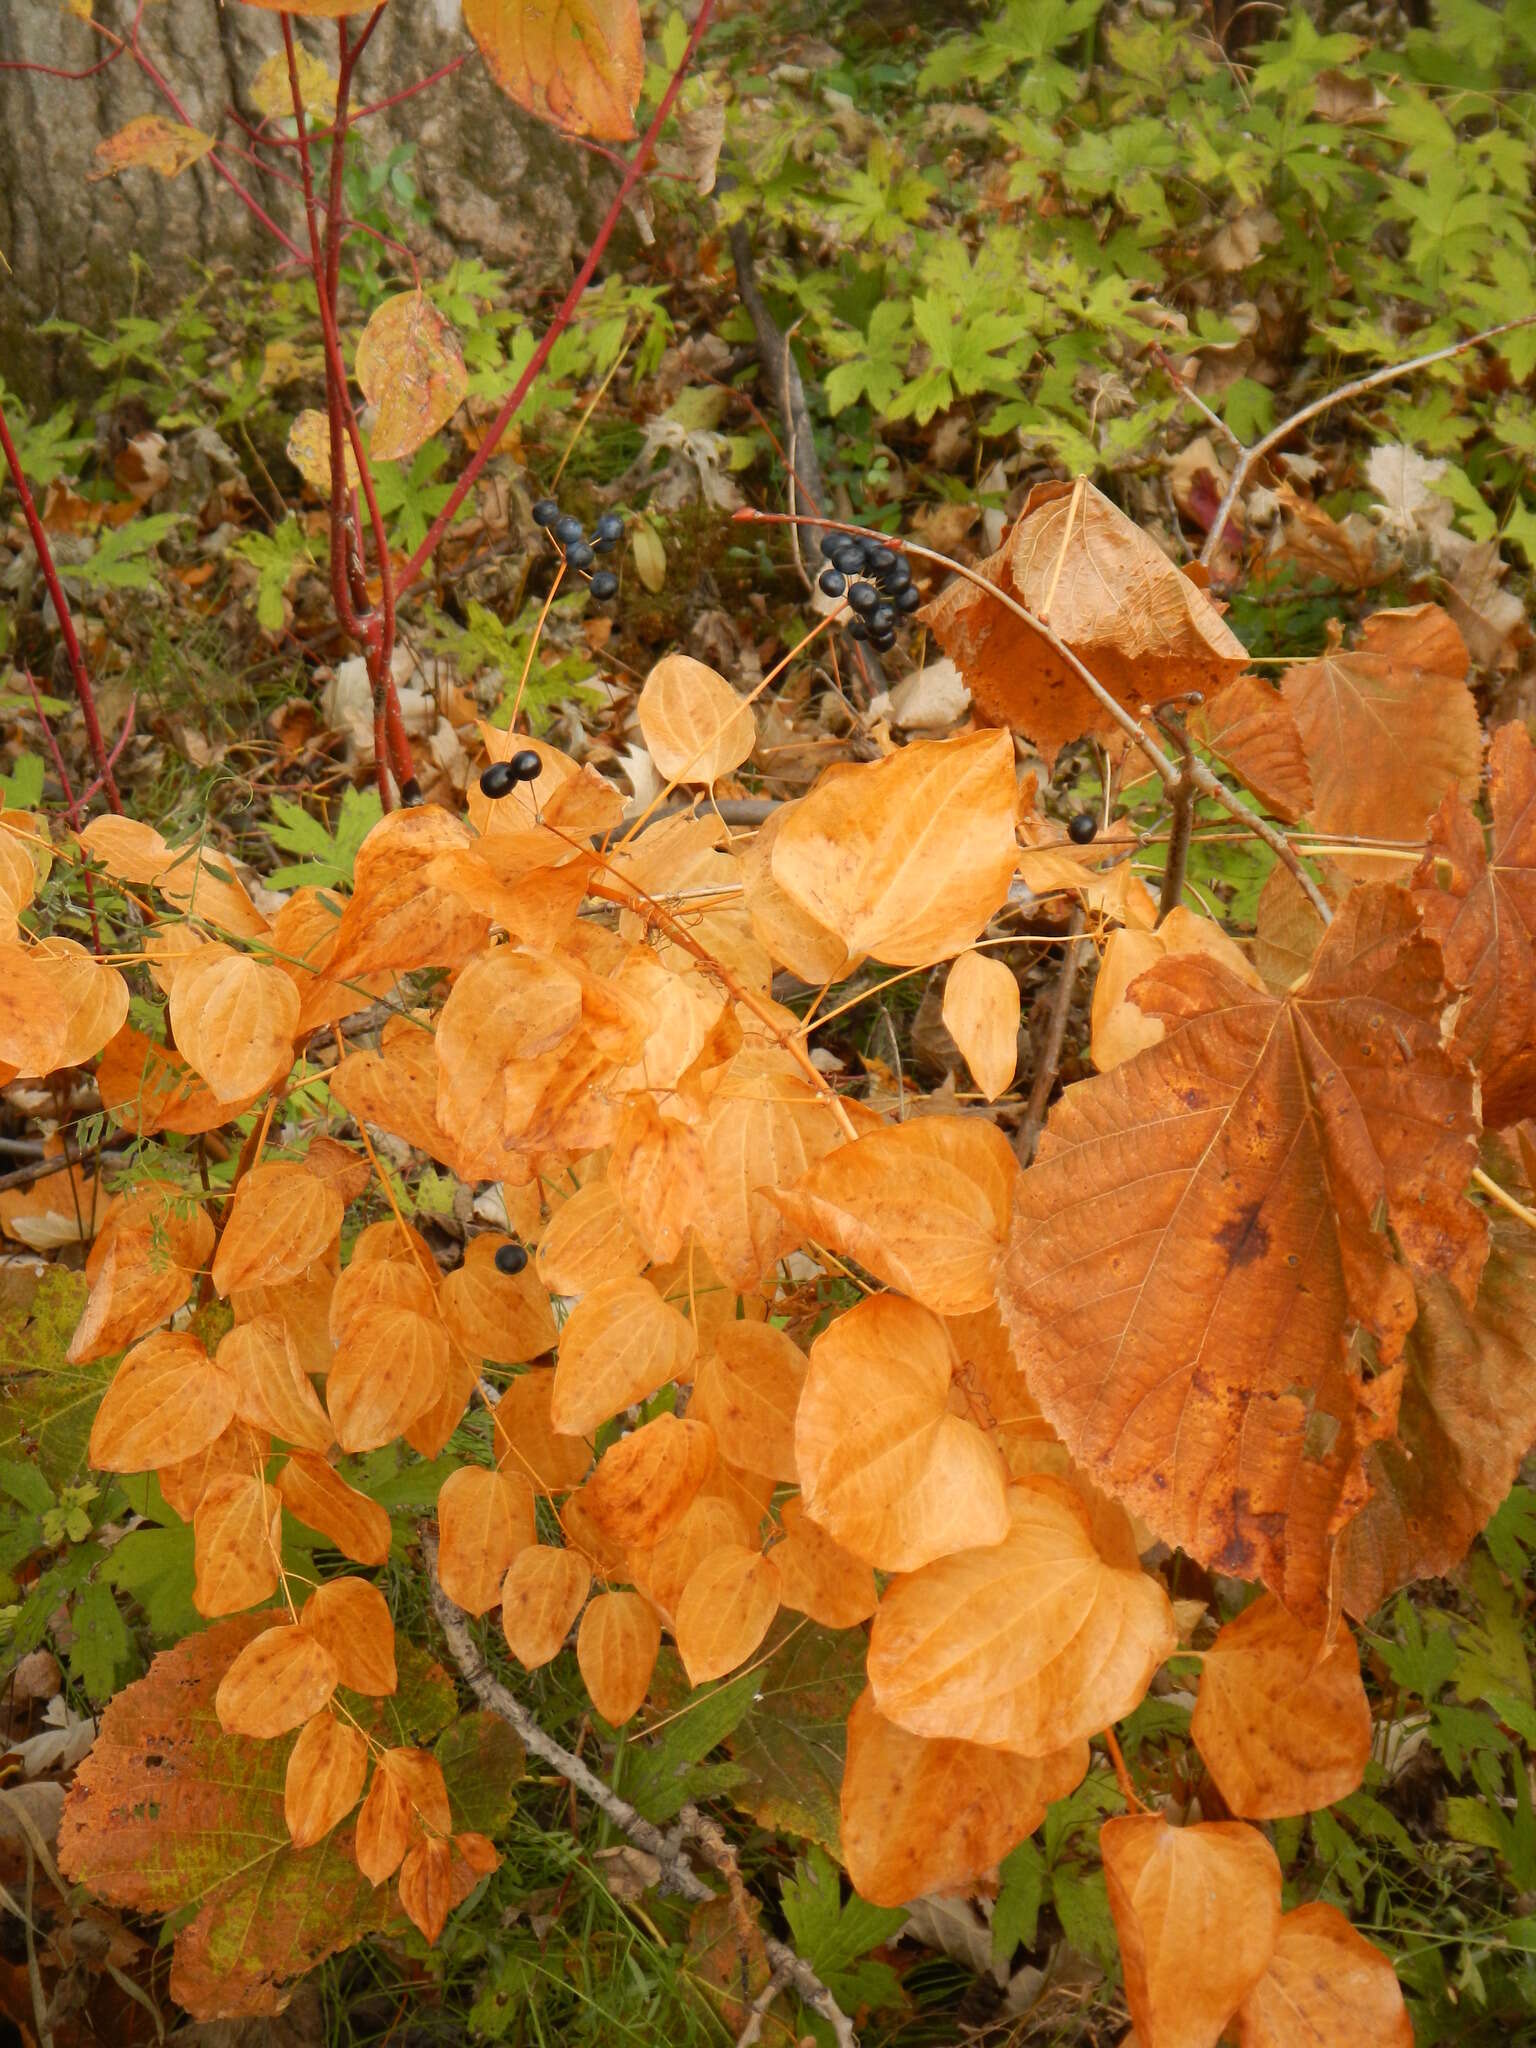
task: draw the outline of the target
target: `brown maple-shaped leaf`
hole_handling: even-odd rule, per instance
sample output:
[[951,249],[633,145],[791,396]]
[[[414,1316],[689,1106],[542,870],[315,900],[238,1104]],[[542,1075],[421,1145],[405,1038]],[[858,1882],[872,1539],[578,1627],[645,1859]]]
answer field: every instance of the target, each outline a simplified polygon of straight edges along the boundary
[[1415,1316],[1413,1275],[1439,1273],[1470,1303],[1487,1249],[1485,1219],[1463,1193],[1475,1164],[1476,1110],[1473,1078],[1440,1044],[1443,997],[1438,949],[1421,936],[1408,892],[1372,884],[1347,898],[1303,987],[1282,999],[1248,988],[1213,960],[1193,955],[1162,961],[1132,986],[1137,999],[1168,1026],[1163,1041],[1108,1074],[1069,1089],[1054,1111],[1036,1163],[1020,1180],[999,1292],[1034,1398],[1093,1480],[1208,1566],[1265,1582],[1303,1619],[1318,1620],[1326,1606],[1335,1533],[1366,1499],[1365,1451],[1394,1425],[1405,1341]]
[[1448,793],[1429,822],[1428,847],[1411,883],[1426,929],[1440,943],[1448,981],[1465,993],[1454,1020],[1453,1045],[1480,1071],[1485,1125],[1494,1130],[1536,1113],[1536,773],[1536,753],[1524,725],[1511,722],[1495,732],[1489,757],[1489,801],[1492,817],[1491,845],[1485,845],[1482,827],[1459,793]]
[[[1240,674],[1247,654],[1207,595],[1171,563],[1154,542],[1093,486],[1081,480],[1037,485],[1000,551],[979,565],[982,575],[1046,624],[1127,710],[1191,689],[1211,694]],[[955,579],[921,614],[958,667],[985,717],[1021,731],[1050,763],[1064,744],[1083,735],[1112,729],[1107,713],[1061,656],[1041,635],[969,579]]]
[[1452,620],[1437,606],[1380,611],[1365,621],[1357,647],[1348,652],[1336,641],[1318,661],[1287,669],[1282,691],[1299,729],[1313,788],[1309,817],[1323,832],[1417,840],[1429,815],[1451,789],[1470,799],[1477,791],[1483,739],[1477,709],[1466,683],[1468,652]]
[[[1419,1281],[1417,1320],[1407,1342],[1405,1372],[1395,1435],[1371,1447],[1363,1469],[1372,1494],[1361,1511],[1347,1523],[1340,1537],[1340,1592],[1347,1611],[1364,1619],[1399,1587],[1417,1578],[1442,1575],[1454,1569],[1514,1483],[1524,1457],[1536,1441],[1536,1238],[1525,1223],[1498,1209],[1490,1222],[1490,1252],[1471,1311],[1442,1277]],[[1533,1196],[1512,1153],[1499,1141],[1485,1139],[1484,1162],[1491,1175],[1529,1205]]]
[[[348,1828],[296,1854],[285,1817],[285,1779],[296,1737],[264,1742],[226,1733],[219,1727],[213,1697],[221,1677],[239,1651],[274,1619],[270,1612],[231,1617],[156,1657],[148,1675],[114,1698],[67,1798],[60,1830],[59,1860],[68,1875],[121,1909],[151,1914],[194,1912],[175,1934],[171,1994],[195,2018],[274,2014],[288,2001],[292,1979],[314,1963],[394,1921],[398,1910],[391,1888],[374,1889],[356,1867]],[[349,1695],[348,1714],[379,1744],[430,1740],[453,1719],[453,1690],[441,1670],[404,1642],[400,1645],[400,1693],[385,1702]],[[496,1825],[485,1809],[484,1761],[456,1730],[446,1740],[465,1768],[446,1771],[457,1824]]]

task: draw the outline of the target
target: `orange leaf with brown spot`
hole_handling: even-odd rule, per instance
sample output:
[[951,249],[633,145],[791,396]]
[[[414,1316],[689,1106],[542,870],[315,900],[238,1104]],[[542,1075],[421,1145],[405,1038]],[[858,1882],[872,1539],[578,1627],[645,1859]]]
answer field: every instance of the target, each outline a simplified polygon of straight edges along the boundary
[[214,146],[214,137],[182,123],[153,113],[134,117],[116,133],[97,142],[93,154],[100,168],[90,176],[97,179],[116,175],[126,169],[136,167],[150,168],[170,180],[204,157]]
[[397,1688],[394,1630],[387,1602],[377,1587],[359,1578],[345,1577],[324,1582],[312,1593],[300,1612],[300,1625],[326,1647],[335,1661],[338,1683],[353,1692],[376,1697],[390,1696]]
[[797,1230],[776,1205],[769,1191],[794,1186],[814,1161],[845,1142],[846,1132],[828,1101],[812,1085],[786,1051],[750,1043],[737,1054],[715,1092],[703,1132],[705,1194],[692,1219],[693,1230],[725,1288],[731,1293],[755,1290],[797,1242]]
[[659,773],[667,782],[711,785],[741,765],[752,753],[757,737],[752,711],[732,686],[710,666],[683,654],[667,655],[649,671],[637,702],[636,713],[644,740]]
[[326,1382],[326,1402],[340,1447],[348,1453],[375,1449],[397,1437],[436,1401],[449,1366],[449,1341],[442,1323],[409,1309],[384,1309],[352,1330],[345,1347],[339,1351]]
[[1328,1806],[1359,1788],[1371,1749],[1372,1717],[1361,1680],[1355,1642],[1343,1626],[1331,1641],[1292,1616],[1268,1593],[1220,1630],[1205,1653],[1190,1733],[1232,1813],[1251,1819],[1278,1818]]
[[1274,1952],[1281,1924],[1281,1874],[1274,1852],[1260,1831],[1241,1823],[1207,1823],[1175,1828],[1154,1814],[1109,1818],[1100,1829],[1100,1850],[1124,1966],[1126,1997],[1139,2039],[1149,2048],[1213,2048],[1230,2018],[1262,1978]]
[[[979,565],[980,574],[1046,624],[1120,704],[1135,713],[1145,703],[1196,689],[1211,695],[1246,666],[1246,652],[1205,593],[1174,566],[1158,545],[1093,486],[1081,480],[1036,485],[999,551]],[[1114,729],[1110,716],[1048,641],[971,580],[956,578],[922,612],[987,718],[1024,732],[1050,765],[1063,744],[1085,735]]]
[[435,1262],[428,1259],[424,1264],[411,1256],[404,1239],[398,1240],[398,1256],[370,1258],[358,1256],[355,1246],[351,1263],[337,1276],[330,1297],[328,1312],[329,1341],[338,1348],[360,1333],[374,1316],[386,1310],[408,1310],[432,1319],[439,1312]]
[[128,1013],[129,991],[121,972],[95,958],[83,944],[51,934],[41,939],[31,953],[33,963],[38,966],[62,1001],[65,1014],[65,1031],[53,1057],[55,1066],[82,1065],[95,1056],[121,1030]]
[[265,1630],[242,1649],[218,1685],[215,1702],[220,1723],[227,1732],[265,1738],[281,1735],[305,1722],[324,1707],[337,1685],[337,1668],[331,1652],[303,1628],[286,1624]]
[[284,1816],[295,1848],[306,1848],[321,1840],[356,1804],[362,1794],[367,1772],[368,1749],[362,1731],[327,1711],[321,1711],[305,1724],[288,1759],[284,1792]]
[[1043,1821],[1048,1804],[1071,1793],[1087,1774],[1089,1745],[1081,1738],[1038,1760],[968,1743],[916,1737],[882,1717],[867,1689],[849,1711],[840,1804],[842,1856],[857,1894],[875,1905],[896,1906],[929,1894],[972,1889]]
[[381,1033],[379,1050],[354,1051],[332,1071],[331,1094],[360,1122],[378,1125],[438,1160],[449,1163],[454,1157],[454,1142],[437,1122],[438,1061],[433,1033],[410,1018],[391,1017]]
[[1236,2012],[1233,2037],[1238,2048],[1367,2048],[1413,2048],[1414,2032],[1391,1960],[1353,1929],[1336,1906],[1311,1902],[1283,1916],[1268,1968]]
[[875,1617],[868,1660],[869,1677],[880,1712],[915,1734],[983,1743],[1039,1758],[1126,1715],[1143,1699],[1155,1669],[1175,1648],[1176,1634],[1167,1594],[1131,1557],[1122,1562],[1100,1555],[1087,1508],[1071,1486],[1051,1478],[1034,1478],[1009,1488],[1009,1528],[1002,1542],[945,1556],[889,1586]]
[[384,968],[398,974],[425,965],[456,967],[482,944],[488,932],[488,921],[427,882],[424,869],[437,855],[472,843],[465,823],[437,806],[396,809],[370,830],[355,859],[353,891],[342,916],[328,970],[332,977],[351,979]]
[[574,1551],[533,1544],[516,1554],[503,1583],[502,1608],[503,1633],[514,1655],[530,1670],[547,1663],[558,1653],[590,1590],[591,1575],[586,1561]]
[[248,1470],[214,1478],[205,1489],[193,1516],[195,1539],[195,1579],[193,1599],[198,1612],[211,1619],[261,1604],[278,1588],[281,1539],[281,1500],[259,1475]]
[[611,1726],[618,1727],[630,1719],[643,1704],[660,1648],[660,1625],[650,1603],[634,1591],[612,1591],[599,1594],[586,1607],[578,1633],[577,1654],[579,1667],[594,1707]]
[[221,1101],[180,1055],[160,1045],[129,1025],[125,1025],[103,1050],[95,1075],[103,1103],[128,1129],[145,1136],[162,1130],[192,1135],[218,1128],[249,1105],[262,1090],[257,1087],[246,1100],[232,1104]]
[[110,1233],[93,1277],[90,1292],[67,1352],[72,1362],[81,1363],[113,1355],[169,1318],[192,1295],[194,1274],[166,1256],[165,1248],[150,1229],[119,1228]]
[[442,1931],[453,1900],[452,1869],[452,1846],[446,1837],[434,1836],[415,1843],[406,1854],[400,1869],[399,1892],[401,1906],[429,1943],[435,1943]]
[[298,1451],[292,1454],[279,1473],[276,1484],[286,1507],[299,1521],[329,1538],[344,1555],[364,1565],[380,1565],[389,1555],[391,1530],[386,1509],[343,1481],[326,1459],[316,1454]]
[[945,1554],[1000,1543],[1009,1529],[1006,1472],[997,1451],[975,1424],[952,1412],[949,1403],[954,1354],[942,1321],[918,1304],[894,1295],[875,1295],[834,1320],[814,1342],[795,1424],[795,1459],[806,1510],[846,1551],[886,1571],[912,1571]]
[[36,949],[16,944],[0,944],[0,1063],[27,1076],[43,1076],[56,1068],[71,1025],[62,993]]
[[604,1452],[580,1494],[581,1503],[602,1536],[620,1547],[653,1545],[682,1514],[701,1486],[716,1458],[714,1434],[701,1422],[664,1413],[621,1438]]
[[673,1622],[684,1590],[702,1559],[720,1546],[753,1544],[757,1534],[757,1516],[744,1514],[740,1506],[702,1488],[678,1519],[654,1545],[629,1547],[625,1563],[631,1580],[669,1623]]
[[215,1482],[233,1474],[248,1475],[263,1468],[270,1449],[270,1440],[235,1420],[210,1444],[192,1457],[157,1469],[156,1476],[167,1504],[185,1521],[192,1522],[204,1496]]
[[87,1456],[97,1469],[133,1473],[171,1465],[193,1457],[219,1437],[235,1415],[237,1391],[232,1375],[208,1356],[201,1343],[189,1333],[160,1332],[128,1352],[103,1398],[92,1427]]
[[251,1427],[303,1449],[324,1453],[335,1440],[330,1420],[300,1362],[294,1342],[278,1316],[262,1316],[236,1326],[221,1340],[216,1357],[236,1380],[239,1417]]
[[1241,676],[1221,689],[1210,702],[1191,711],[1187,724],[1193,737],[1258,798],[1266,810],[1286,823],[1294,823],[1311,810],[1312,782],[1295,717],[1279,692],[1271,684],[1253,676]]
[[447,1477],[438,1493],[437,1512],[439,1528],[439,1576],[446,1594],[465,1611],[478,1616],[500,1602],[502,1580],[515,1554],[536,1540],[535,1498],[528,1480],[515,1472],[464,1466]]
[[[1476,1157],[1473,1080],[1442,1048],[1440,961],[1405,891],[1372,884],[1347,896],[1305,985],[1281,1000],[1249,989],[1212,961],[1187,956],[1157,964],[1134,985],[1137,1001],[1168,1026],[1164,1041],[1107,1075],[1072,1088],[1054,1108],[1035,1163],[1019,1182],[999,1291],[1033,1394],[1070,1451],[1094,1481],[1207,1566],[1264,1581],[1303,1619],[1323,1619],[1336,1529],[1365,1499],[1364,1453],[1394,1425],[1398,1369],[1415,1312],[1414,1273],[1441,1273],[1469,1299],[1486,1253],[1486,1223],[1463,1193]],[[1356,1324],[1376,1348],[1371,1379],[1345,1333]]]
[[696,1369],[689,1413],[713,1428],[723,1458],[741,1468],[792,1484],[800,1478],[795,1452],[795,1419],[808,1368],[807,1357],[786,1333],[769,1323],[735,1322],[723,1323]]
[[643,80],[645,54],[637,0],[557,0],[535,10],[516,0],[466,0],[464,23],[484,54],[490,72],[504,91],[528,112],[555,127],[607,141],[625,141],[634,133],[633,113]]
[[726,1546],[705,1555],[692,1575],[678,1604],[675,1627],[677,1646],[691,1685],[697,1686],[734,1670],[752,1655],[767,1633],[779,1605],[779,1575],[773,1559],[748,1546]]
[[551,1401],[551,1423],[559,1433],[587,1435],[629,1405],[646,1399],[673,1379],[689,1375],[697,1344],[693,1328],[678,1310],[663,1300],[650,1280],[632,1275],[602,1283],[583,1296],[561,1329]]

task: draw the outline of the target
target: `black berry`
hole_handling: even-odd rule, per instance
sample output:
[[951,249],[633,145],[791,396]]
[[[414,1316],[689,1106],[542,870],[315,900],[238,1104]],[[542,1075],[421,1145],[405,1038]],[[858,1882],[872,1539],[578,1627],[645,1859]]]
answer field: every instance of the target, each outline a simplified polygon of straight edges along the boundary
[[519,1275],[528,1265],[528,1256],[526,1248],[514,1242],[499,1247],[494,1255],[494,1264],[499,1272],[508,1277]]
[[918,609],[922,602],[922,597],[915,585],[910,582],[895,593],[893,600],[896,610],[903,615],[910,614]]
[[869,632],[862,619],[855,617],[850,623],[849,630],[852,638],[858,641],[869,640]]
[[830,560],[846,545],[846,536],[835,531],[824,533],[820,539],[820,550],[823,556]]
[[595,551],[585,540],[579,539],[566,547],[566,562],[568,567],[578,571],[590,568],[595,560]]
[[895,645],[896,637],[894,629],[888,629],[871,635],[872,644],[877,651],[882,652],[888,651]]
[[1095,839],[1098,829],[1098,820],[1092,812],[1084,811],[1073,816],[1068,825],[1068,835],[1073,842],[1080,845],[1088,844]]
[[590,579],[590,592],[593,598],[602,601],[612,598],[617,592],[619,585],[618,575],[608,570],[599,570]]
[[542,771],[542,759],[534,749],[524,749],[514,754],[506,765],[515,782],[531,782],[537,779]]
[[559,516],[553,523],[552,531],[555,538],[563,547],[568,548],[574,544],[583,540],[583,529],[580,520],[570,513]]
[[873,585],[857,581],[849,587],[847,594],[848,602],[856,612],[866,615],[874,611],[879,602],[878,594]]
[[843,596],[845,588],[845,579],[836,567],[830,566],[821,573],[818,579],[819,588],[829,597],[836,598]]
[[408,779],[400,786],[400,803],[403,808],[412,808],[424,806],[424,797],[418,780],[413,777]]
[[545,498],[536,502],[532,509],[532,516],[536,524],[543,528],[550,528],[560,516],[557,501],[551,498]]
[[616,511],[610,511],[601,515],[594,526],[590,538],[593,545],[601,551],[607,551],[621,539],[624,531],[624,519],[622,514]]
[[510,762],[498,762],[490,765],[479,777],[479,787],[483,795],[493,800],[502,798],[509,794],[520,779]]
[[864,556],[862,548],[857,542],[842,544],[832,558],[833,566],[846,577],[859,574],[864,566]]
[[888,595],[894,595],[911,586],[912,580],[910,569],[904,560],[898,558],[893,568],[882,576],[880,580]]
[[882,545],[876,545],[867,549],[865,556],[865,567],[878,578],[884,578],[895,568],[898,558],[892,550]]
[[881,634],[893,630],[896,616],[890,604],[880,603],[867,616],[872,633]]

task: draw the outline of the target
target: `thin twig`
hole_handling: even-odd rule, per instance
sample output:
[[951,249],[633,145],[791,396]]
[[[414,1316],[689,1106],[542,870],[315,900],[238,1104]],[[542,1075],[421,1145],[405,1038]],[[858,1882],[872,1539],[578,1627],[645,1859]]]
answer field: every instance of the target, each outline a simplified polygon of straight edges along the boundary
[[[761,364],[780,411],[789,451],[786,459],[792,512],[804,510],[819,514],[825,496],[804,387],[790,341],[778,327],[758,285],[750,235],[744,221],[736,221],[730,229],[729,241],[736,273],[738,295],[752,322]],[[809,536],[797,526],[794,530],[798,566],[808,589],[814,585],[817,563],[807,544]],[[795,503],[797,485],[807,501],[803,507]]]
[[1482,344],[1536,322],[1535,311],[1487,328],[1459,341],[1378,370],[1348,382],[1297,410],[1238,455],[1234,471],[1198,559],[1207,566],[1213,560],[1229,517],[1240,496],[1253,465],[1309,421],[1340,404],[1348,402],[1403,377],[1462,354]]
[[22,510],[54,608],[95,766],[113,812],[122,815],[123,806],[105,747],[89,674],[47,535],[28,484],[3,409],[0,404],[0,445],[20,499]]
[[1024,1117],[1013,1143],[1021,1164],[1027,1167],[1032,1160],[1045,1119],[1047,1104],[1057,1076],[1066,1029],[1078,978],[1085,910],[1079,902],[1073,909],[1069,922],[1063,959],[1052,1000],[1045,1041],[1042,1047]]
[[[449,1652],[463,1679],[482,1706],[511,1725],[528,1751],[539,1757],[602,1812],[619,1831],[662,1866],[664,1886],[692,1903],[713,1903],[719,1897],[698,1875],[683,1847],[647,1820],[584,1762],[552,1737],[523,1705],[489,1670],[464,1615],[443,1591],[438,1577],[436,1536],[429,1527],[420,1528],[432,1604]],[[804,2004],[830,2024],[840,2048],[859,2048],[853,2026],[819,1976],[790,1946],[767,1935],[763,1943],[772,1970],[783,1971]],[[719,1850],[700,1834],[700,1852],[712,1864]]]
[[735,2048],[753,2048],[762,2038],[763,2023],[769,2007],[791,1981],[787,1972],[775,1971],[750,2005],[745,2023],[736,2040]]

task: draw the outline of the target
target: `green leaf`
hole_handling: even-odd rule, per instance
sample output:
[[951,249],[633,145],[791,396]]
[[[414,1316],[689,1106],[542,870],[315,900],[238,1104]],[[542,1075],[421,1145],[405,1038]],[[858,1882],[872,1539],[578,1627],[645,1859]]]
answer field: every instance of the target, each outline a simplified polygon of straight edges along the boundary
[[887,1964],[866,1960],[869,1951],[899,1931],[907,1919],[905,1909],[875,1907],[853,1893],[844,1901],[839,1871],[820,1847],[796,1865],[795,1877],[783,1879],[780,1899],[797,1948],[845,2009],[896,2004],[900,1999],[899,1981]]
[[1114,1969],[1118,1949],[1103,1870],[1069,1863],[1056,1867],[1052,1881],[1053,1901],[1066,1938],[1074,1948],[1107,1971]]
[[65,577],[92,588],[148,590],[154,586],[160,566],[154,555],[159,545],[183,519],[182,514],[154,514],[131,519],[119,527],[102,529],[91,555],[84,561],[62,569]]
[[312,816],[299,805],[277,794],[271,799],[272,817],[267,826],[268,836],[280,850],[305,857],[298,864],[276,869],[268,879],[272,887],[285,889],[309,886],[328,890],[351,882],[357,853],[367,835],[382,816],[381,800],[376,789],[361,791],[348,786],[342,794],[340,810],[331,826]]
[[110,1585],[134,1598],[143,1611],[154,1641],[174,1642],[208,1626],[193,1604],[194,1566],[194,1533],[190,1523],[176,1522],[164,1527],[144,1526],[129,1532],[111,1551],[103,1576]]
[[1435,1700],[1449,1682],[1456,1666],[1458,1653],[1455,1637],[1445,1616],[1422,1612],[1400,1593],[1391,1614],[1397,1634],[1397,1642],[1378,1636],[1375,1645],[1397,1685],[1427,1704]]
[[837,1855],[839,1846],[839,1803],[846,1748],[846,1723],[849,1709],[865,1686],[864,1639],[857,1631],[831,1631],[781,1612],[766,1642],[767,1659],[755,1669],[750,1707],[727,1737],[728,1752],[744,1774],[731,1793],[732,1801],[770,1830],[804,1836]]
[[135,1662],[132,1640],[108,1582],[100,1577],[87,1586],[73,1604],[70,1615],[73,1639],[68,1658],[70,1672],[93,1702],[106,1703],[130,1674]]
[[1026,1838],[1002,1863],[999,1870],[1000,1884],[992,1915],[993,1955],[998,1964],[1006,1964],[1018,1947],[1033,1948],[1036,1940],[1039,1912],[1050,1891],[1050,1872],[1042,1851],[1032,1838]]
[[683,1804],[739,1784],[745,1774],[737,1765],[714,1765],[705,1772],[698,1768],[711,1751],[720,1746],[749,1710],[758,1676],[752,1672],[690,1694],[676,1654],[667,1649],[658,1661],[652,1696],[668,1717],[659,1744],[633,1743],[624,1753],[622,1792],[647,1818],[657,1823],[673,1818]]
[[526,1761],[523,1745],[511,1727],[497,1715],[483,1711],[460,1716],[445,1729],[433,1748],[443,1772],[457,1827],[492,1836],[507,1824],[517,1806],[512,1788],[524,1774]]
[[40,755],[24,750],[16,757],[10,773],[0,776],[0,809],[35,810],[42,802],[45,776],[45,765]]
[[61,1266],[50,1266],[26,1301],[0,1295],[0,1359],[4,1359],[4,1405],[0,1412],[0,1458],[33,1464],[56,1489],[87,1471],[86,1449],[96,1409],[115,1372],[115,1361],[100,1361],[81,1366],[70,1364],[66,1352],[89,1291],[82,1275]]
[[1500,1569],[1514,1581],[1525,1581],[1529,1574],[1532,1556],[1536,1553],[1536,1489],[1517,1485],[1511,1491],[1483,1532],[1483,1540]]
[[[60,1867],[106,1901],[133,1912],[178,1915],[170,1987],[172,1997],[195,2017],[269,2014],[280,2008],[286,1982],[323,1958],[390,1924],[399,1912],[393,1886],[372,1887],[355,1867],[349,1823],[302,1854],[292,1850],[283,1815],[283,1785],[294,1736],[263,1742],[225,1733],[213,1708],[217,1683],[239,1650],[274,1619],[265,1613],[222,1620],[156,1658],[148,1675],[118,1695],[106,1711],[94,1749],[78,1769],[60,1827]],[[443,1671],[403,1639],[396,1644],[400,1691],[383,1702],[349,1695],[345,1702],[366,1733],[385,1744],[430,1742],[454,1717],[454,1690]]]
[[0,1492],[33,1514],[40,1515],[55,1505],[55,1493],[42,1472],[32,1465],[0,1457]]

